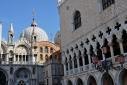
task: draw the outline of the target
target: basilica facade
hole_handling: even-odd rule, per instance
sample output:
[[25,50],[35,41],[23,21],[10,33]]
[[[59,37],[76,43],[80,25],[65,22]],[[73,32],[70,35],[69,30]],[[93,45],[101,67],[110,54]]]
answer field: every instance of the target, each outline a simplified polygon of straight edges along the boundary
[[61,42],[62,58],[62,62],[64,66],[64,73],[63,82],[62,80],[63,85],[127,85],[127,32],[127,4],[126,0],[58,0],[58,7],[60,15],[61,21]]
[[[14,31],[13,26],[11,23],[10,25],[8,33],[8,41],[2,40],[2,23],[0,23],[0,60],[0,85],[46,85],[44,78],[45,72],[45,63],[51,59],[50,56],[55,52],[59,51],[60,49],[61,48],[57,45],[53,43],[48,41],[48,37],[47,34],[42,28],[38,27],[37,22],[36,24],[34,17],[31,24],[31,25],[22,32],[19,39],[18,39],[15,43],[13,39],[15,35],[14,36]],[[47,71],[50,71],[50,67],[49,70]]]

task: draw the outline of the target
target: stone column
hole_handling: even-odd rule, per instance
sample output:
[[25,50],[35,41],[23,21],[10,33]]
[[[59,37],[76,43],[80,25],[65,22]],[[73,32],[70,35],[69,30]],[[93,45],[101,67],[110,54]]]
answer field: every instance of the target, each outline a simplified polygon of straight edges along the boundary
[[80,68],[79,63],[79,58],[76,58],[77,62],[78,73],[80,70],[80,69],[79,66]]
[[74,64],[74,59],[72,59],[72,65],[73,73],[75,72],[74,69],[75,71]]
[[112,44],[113,43],[109,43],[111,53],[111,57],[115,56],[114,55]]
[[122,41],[123,40],[119,40],[119,42],[121,54],[125,53],[124,52]]

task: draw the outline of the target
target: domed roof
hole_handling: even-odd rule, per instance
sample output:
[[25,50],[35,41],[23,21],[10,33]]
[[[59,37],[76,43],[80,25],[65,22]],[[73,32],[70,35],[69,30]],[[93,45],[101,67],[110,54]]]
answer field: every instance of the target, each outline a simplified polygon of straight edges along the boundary
[[22,33],[24,38],[29,41],[31,41],[31,38],[34,30],[34,35],[36,35],[36,39],[37,43],[39,41],[48,41],[48,35],[47,34],[42,28],[38,27],[34,19],[33,20],[33,21],[30,27],[26,28],[24,31],[24,33]]

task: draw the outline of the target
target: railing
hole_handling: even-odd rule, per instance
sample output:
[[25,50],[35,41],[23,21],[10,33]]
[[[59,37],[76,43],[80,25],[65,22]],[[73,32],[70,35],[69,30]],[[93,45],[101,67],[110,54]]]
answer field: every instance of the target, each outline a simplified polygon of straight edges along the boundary
[[1,66],[3,63],[3,65],[6,64],[38,64],[36,62],[24,61],[0,61]]

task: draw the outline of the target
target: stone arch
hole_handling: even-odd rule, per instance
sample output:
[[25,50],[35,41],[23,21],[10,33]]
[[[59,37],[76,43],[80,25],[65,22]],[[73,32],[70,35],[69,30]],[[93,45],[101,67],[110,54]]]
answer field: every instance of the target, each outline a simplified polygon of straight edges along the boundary
[[76,84],[77,85],[84,85],[83,82],[84,81],[80,78],[78,78]]
[[111,51],[109,46],[109,42],[105,37],[103,41],[103,46],[101,47],[106,47],[106,51],[108,51],[104,54],[106,58],[107,58],[111,57]]
[[119,55],[121,54],[120,47],[117,36],[114,34],[112,36],[112,44],[114,56]]
[[25,52],[26,50],[26,54],[29,54],[30,52],[28,46],[27,46],[23,44],[19,44],[21,45],[17,45],[14,52],[16,53],[20,52],[18,51],[18,47],[20,50],[20,48],[24,49]]
[[127,69],[123,69],[120,73],[118,78],[119,82],[119,85],[127,85]]
[[30,79],[32,75],[31,76],[31,71],[29,69],[22,67],[23,68],[18,68],[14,73],[14,77],[15,85],[18,85],[22,80],[25,84],[26,85],[30,85]]
[[8,75],[6,71],[0,68],[0,85],[7,85],[8,83]]
[[87,83],[87,85],[97,85],[96,79],[92,76],[89,76]]
[[67,83],[67,85],[73,85],[72,81],[70,80],[68,80]]
[[127,31],[126,30],[122,30],[122,38],[123,50],[125,54],[127,51]]
[[101,85],[115,85],[115,83],[113,79],[110,74],[106,72],[107,73],[104,73],[101,79]]

